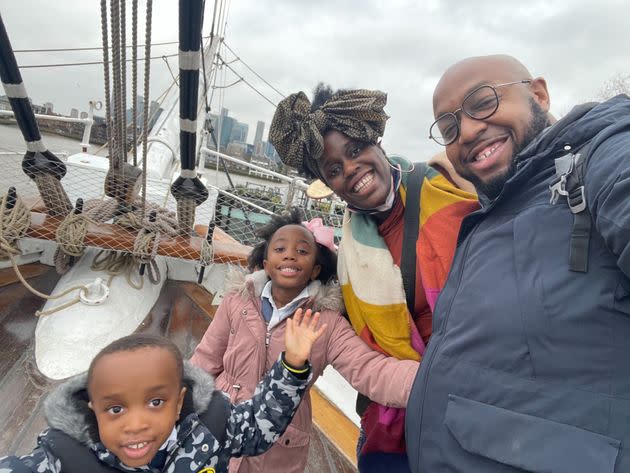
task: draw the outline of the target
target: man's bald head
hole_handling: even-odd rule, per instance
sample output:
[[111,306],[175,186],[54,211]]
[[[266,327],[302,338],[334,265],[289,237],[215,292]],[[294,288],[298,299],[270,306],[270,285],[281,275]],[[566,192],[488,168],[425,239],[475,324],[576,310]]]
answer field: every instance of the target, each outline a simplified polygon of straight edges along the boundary
[[508,55],[487,55],[467,58],[459,61],[449,67],[442,76],[435,89],[433,99],[434,108],[435,106],[436,98],[443,84],[462,77],[478,76],[481,74],[500,82],[510,82],[525,79],[532,79],[532,76],[528,69],[519,61],[513,57]]
[[447,156],[459,174],[473,183],[479,192],[492,199],[500,192],[505,182],[516,171],[514,157],[554,119],[548,114],[550,101],[545,80],[539,77],[534,79],[528,69],[519,61],[507,54],[466,58],[449,67],[438,82],[433,97],[434,114],[436,121],[430,131],[432,136],[446,144]]

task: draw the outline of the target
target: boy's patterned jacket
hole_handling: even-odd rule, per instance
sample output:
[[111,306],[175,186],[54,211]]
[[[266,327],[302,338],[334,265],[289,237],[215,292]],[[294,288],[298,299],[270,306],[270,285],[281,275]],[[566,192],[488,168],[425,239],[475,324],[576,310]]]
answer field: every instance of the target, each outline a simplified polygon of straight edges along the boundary
[[[185,401],[177,428],[177,443],[169,449],[164,468],[160,470],[148,467],[132,468],[126,466],[99,441],[96,420],[87,403],[86,374],[79,375],[60,385],[47,399],[45,408],[47,420],[51,429],[59,429],[77,442],[72,442],[78,449],[90,449],[94,455],[94,468],[90,468],[90,473],[101,471],[138,471],[155,473],[159,471],[167,473],[194,472],[214,473],[227,472],[229,457],[234,456],[261,454],[270,448],[290,423],[306,389],[309,379],[299,379],[283,367],[279,359],[259,384],[252,398],[231,407],[222,441],[217,440],[206,426],[200,422],[199,416],[208,406],[215,388],[213,378],[202,370],[187,363],[185,369],[185,380],[193,396]],[[62,458],[72,458],[72,451],[59,455],[51,430],[47,429],[38,437],[38,446],[29,454],[21,457],[11,456],[0,458],[0,473],[54,473],[73,471],[73,462],[62,462]]]

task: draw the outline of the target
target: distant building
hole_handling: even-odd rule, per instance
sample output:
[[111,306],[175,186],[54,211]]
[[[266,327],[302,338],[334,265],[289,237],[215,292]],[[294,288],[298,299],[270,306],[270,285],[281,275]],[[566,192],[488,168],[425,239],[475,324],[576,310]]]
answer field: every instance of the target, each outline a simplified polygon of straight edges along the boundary
[[262,157],[265,156],[265,142],[256,142],[258,143],[254,143],[254,156]]
[[0,97],[0,110],[12,110],[11,107],[8,97],[5,95],[1,96]]
[[70,117],[73,118],[77,118],[79,117],[79,113],[78,109],[74,108],[72,108],[70,112]]
[[249,128],[248,124],[242,123],[235,120],[230,134],[230,142],[246,142]]
[[265,148],[264,155],[269,159],[273,161],[279,162],[280,160],[279,156],[277,152],[271,143],[272,142],[264,142]]
[[154,100],[150,102],[149,111],[149,129],[151,129],[157,120],[161,113],[160,106],[159,102],[158,102]]
[[44,112],[45,114],[52,115],[53,113],[53,103],[49,102],[47,102],[43,104]]
[[220,133],[219,140],[220,147],[225,150],[228,146],[231,141],[232,131],[234,124],[236,121],[234,118],[222,115],[221,115],[215,128],[217,131],[214,133]]
[[258,121],[257,123],[254,141],[254,145],[256,148],[256,145],[261,144],[265,126],[265,123],[262,121]]
[[33,104],[31,102],[31,106],[34,114],[46,114],[46,109],[43,105],[39,105]]
[[245,158],[247,151],[247,144],[243,142],[232,142],[228,144],[226,152],[228,155],[240,158]]
[[88,113],[84,111],[80,112],[80,118],[83,119],[87,119],[88,117]]

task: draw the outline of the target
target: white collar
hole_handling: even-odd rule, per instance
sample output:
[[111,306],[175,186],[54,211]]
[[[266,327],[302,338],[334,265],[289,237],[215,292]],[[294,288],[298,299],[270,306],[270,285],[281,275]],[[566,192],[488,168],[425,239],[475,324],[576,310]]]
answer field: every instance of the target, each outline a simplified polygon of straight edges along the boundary
[[[272,281],[268,280],[263,289],[260,297],[266,297],[270,302],[274,310],[279,310],[276,306],[275,302],[273,298],[271,290],[272,286]],[[296,297],[292,299],[289,303],[282,307],[283,308],[292,304],[295,302],[298,302],[310,296],[309,290],[310,282]]]
[[174,426],[169,436],[158,450],[164,450],[168,451],[172,446],[172,445],[177,443],[177,430],[176,426]]
[[292,315],[302,301],[310,297],[309,288],[314,282],[309,283],[292,301],[280,308],[277,308],[271,292],[272,282],[270,279],[265,285],[261,294],[261,298],[263,297],[268,299],[272,307],[273,311],[272,316],[268,324],[268,330],[279,324],[281,322],[288,317]]

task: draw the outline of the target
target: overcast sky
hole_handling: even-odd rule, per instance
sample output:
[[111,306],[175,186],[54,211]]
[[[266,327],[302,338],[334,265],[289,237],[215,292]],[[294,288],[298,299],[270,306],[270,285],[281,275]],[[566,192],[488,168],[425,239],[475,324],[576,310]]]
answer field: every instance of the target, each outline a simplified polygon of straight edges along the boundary
[[[614,76],[630,74],[630,0],[551,0],[522,2],[503,0],[352,0],[232,0],[229,5],[225,42],[252,68],[285,95],[302,89],[309,95],[318,80],[328,82],[335,88],[372,88],[388,92],[387,112],[390,116],[383,141],[386,151],[402,154],[413,160],[425,160],[439,149],[426,138],[432,118],[431,100],[433,89],[445,68],[460,59],[474,55],[505,53],[518,57],[536,76],[545,76],[550,90],[553,114],[562,116],[575,104],[596,98],[604,83]],[[80,47],[100,46],[100,3],[96,0],[2,0],[0,10],[14,49]],[[22,73],[28,92],[36,103],[54,102],[56,112],[69,114],[70,108],[86,109],[88,100],[103,97],[102,65],[47,69],[23,69]],[[257,120],[266,121],[265,140],[274,108],[242,82],[224,91],[223,106],[230,110],[230,116],[250,124],[249,141],[253,140]],[[153,0],[153,42],[177,41],[177,2],[173,0]],[[99,60],[102,53],[92,51],[68,53],[17,53],[19,65]],[[159,59],[152,64],[152,98],[160,94],[172,79],[164,62]],[[281,97],[258,79],[239,62],[230,65],[274,103]],[[154,47],[152,55],[175,54],[177,45]],[[238,79],[231,71],[220,74],[217,85],[230,84]],[[213,1],[207,0],[205,34],[209,32]],[[212,105],[213,111],[220,108],[220,94],[216,91]],[[169,58],[172,69],[177,73],[177,57]],[[144,12],[144,0],[140,0],[140,11]],[[225,51],[226,59],[234,57]]]

